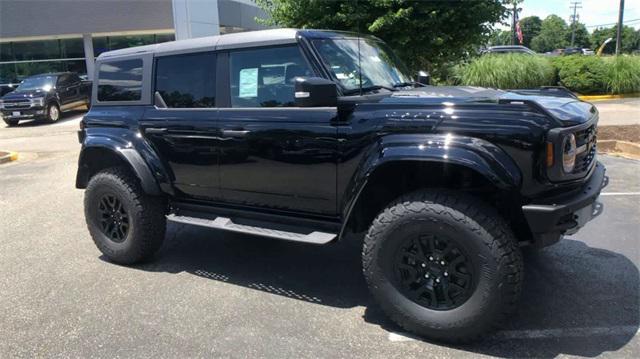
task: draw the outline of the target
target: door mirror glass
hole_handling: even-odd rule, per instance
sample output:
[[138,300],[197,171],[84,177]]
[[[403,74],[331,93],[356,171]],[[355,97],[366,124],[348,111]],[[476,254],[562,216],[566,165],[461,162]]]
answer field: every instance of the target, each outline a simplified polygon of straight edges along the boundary
[[430,85],[430,74],[426,71],[419,71],[417,77],[417,82],[424,85]]
[[316,77],[296,77],[295,82],[294,96],[296,106],[301,107],[332,107],[337,106],[337,86],[333,81]]

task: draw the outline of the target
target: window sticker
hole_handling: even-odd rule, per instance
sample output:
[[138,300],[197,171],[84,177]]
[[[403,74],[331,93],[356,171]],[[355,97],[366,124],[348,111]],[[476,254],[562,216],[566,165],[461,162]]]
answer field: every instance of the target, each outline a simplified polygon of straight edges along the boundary
[[250,98],[257,97],[258,87],[258,68],[246,68],[239,71],[239,98]]

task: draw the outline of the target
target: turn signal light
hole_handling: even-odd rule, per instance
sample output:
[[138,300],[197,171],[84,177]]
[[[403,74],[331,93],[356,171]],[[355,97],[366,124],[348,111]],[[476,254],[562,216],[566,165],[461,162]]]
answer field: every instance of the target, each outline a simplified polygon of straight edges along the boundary
[[554,152],[553,143],[549,142],[547,142],[546,151],[546,163],[547,167],[552,167],[554,163]]

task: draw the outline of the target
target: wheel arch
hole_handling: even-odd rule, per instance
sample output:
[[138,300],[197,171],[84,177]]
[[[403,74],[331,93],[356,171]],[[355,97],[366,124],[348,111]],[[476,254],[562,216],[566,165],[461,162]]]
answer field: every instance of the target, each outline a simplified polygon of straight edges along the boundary
[[[363,160],[359,169],[354,177],[343,207],[343,224],[340,234],[340,238],[349,230],[356,233],[366,229],[376,215],[389,203],[402,195],[419,189],[430,188],[447,188],[470,192],[488,202],[504,202],[509,205],[519,202],[521,179],[520,171],[511,158],[499,148],[483,140],[468,138],[448,138],[444,136],[427,136],[418,142],[415,137],[398,141],[384,141]],[[511,206],[506,206],[504,215],[510,215]],[[521,220],[516,212],[515,222]]]
[[106,168],[118,166],[122,166],[131,171],[139,181],[145,193],[152,195],[159,195],[162,193],[158,184],[151,171],[146,164],[141,156],[134,149],[127,149],[117,148],[101,144],[93,144],[95,145],[84,146],[80,154],[76,179],[76,188],[84,189],[93,175]]

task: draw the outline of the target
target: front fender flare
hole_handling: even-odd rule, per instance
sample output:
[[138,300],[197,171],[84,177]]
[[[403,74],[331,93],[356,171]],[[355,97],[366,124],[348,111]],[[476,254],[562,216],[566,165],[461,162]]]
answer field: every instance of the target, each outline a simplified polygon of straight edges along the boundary
[[519,167],[507,153],[497,146],[485,140],[470,137],[445,134],[408,134],[403,135],[392,135],[381,137],[379,141],[371,146],[361,161],[343,197],[343,227],[341,231],[342,235],[349,220],[353,209],[358,201],[372,174],[384,165],[392,162],[405,161],[419,161],[458,165],[472,170],[480,174],[500,190],[511,191],[517,189],[521,185],[522,177]]

